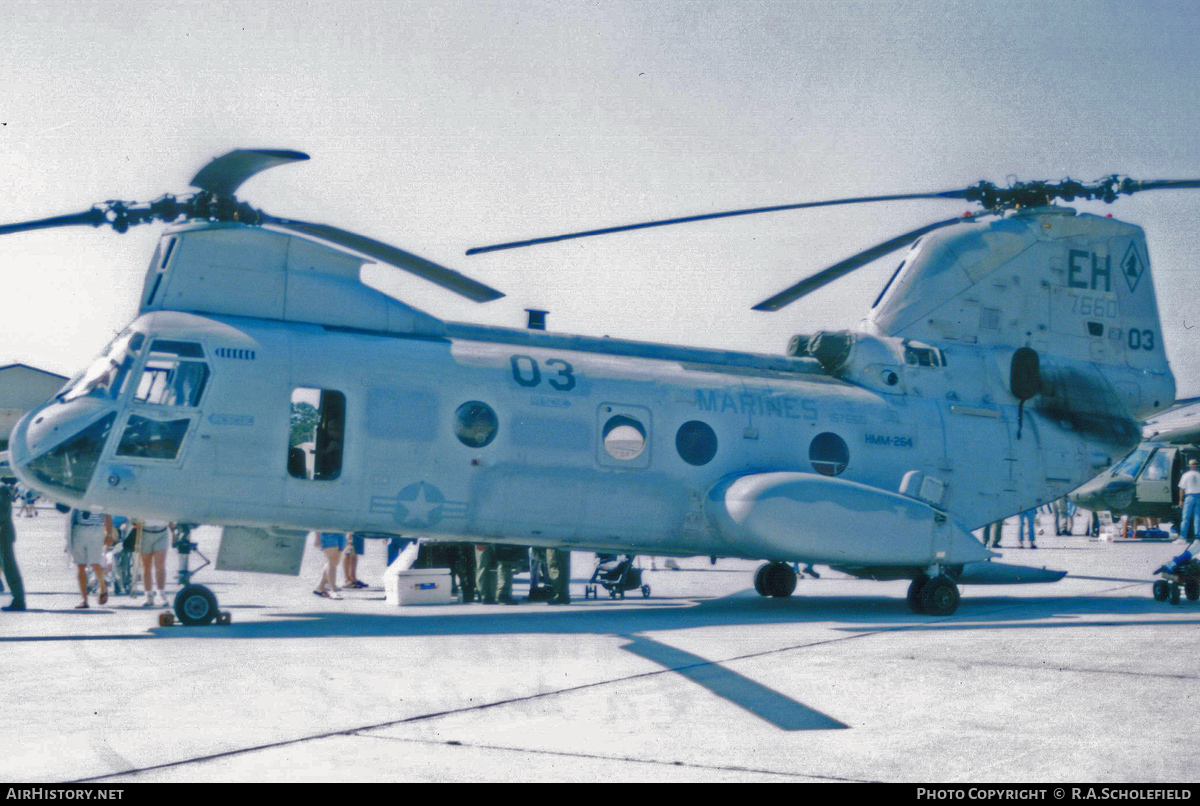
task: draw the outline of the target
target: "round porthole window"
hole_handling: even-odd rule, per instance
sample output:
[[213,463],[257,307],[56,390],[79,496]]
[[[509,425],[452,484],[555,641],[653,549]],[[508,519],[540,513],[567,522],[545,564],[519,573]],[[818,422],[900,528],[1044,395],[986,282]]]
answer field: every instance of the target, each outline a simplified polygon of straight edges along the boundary
[[840,436],[830,432],[824,432],[815,436],[810,445],[809,458],[813,468],[819,473],[829,476],[837,476],[846,469],[849,459],[848,446]]
[[713,459],[717,451],[718,444],[716,434],[708,424],[700,421],[690,421],[685,423],[679,428],[676,438],[676,447],[681,458],[689,464],[696,466],[705,465]]
[[498,418],[492,408],[485,403],[478,401],[470,401],[459,406],[455,413],[454,426],[455,435],[465,445],[471,448],[481,448],[492,442],[498,429]]
[[607,453],[614,458],[623,461],[630,461],[641,455],[646,445],[646,432],[644,426],[633,418],[623,415],[616,415],[608,420],[603,429],[603,444]]

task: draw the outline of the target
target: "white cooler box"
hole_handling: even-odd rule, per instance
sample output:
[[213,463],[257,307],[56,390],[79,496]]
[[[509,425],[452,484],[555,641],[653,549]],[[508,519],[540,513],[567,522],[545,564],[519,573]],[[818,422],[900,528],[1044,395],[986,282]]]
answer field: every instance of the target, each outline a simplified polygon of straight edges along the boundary
[[451,574],[447,569],[413,569],[393,571],[389,569],[384,578],[386,599],[387,603],[394,606],[422,604],[448,604],[453,602]]

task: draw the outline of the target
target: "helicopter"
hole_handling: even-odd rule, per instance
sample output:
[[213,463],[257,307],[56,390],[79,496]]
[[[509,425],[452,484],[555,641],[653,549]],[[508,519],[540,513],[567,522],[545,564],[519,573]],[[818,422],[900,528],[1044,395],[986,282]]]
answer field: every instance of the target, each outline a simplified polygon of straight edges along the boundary
[[1162,520],[1178,524],[1181,513],[1177,500],[1178,483],[1190,459],[1200,459],[1200,399],[1194,398],[1178,402],[1169,410],[1147,421],[1143,429],[1143,442],[1119,462],[1067,496],[1080,507],[1094,511],[1108,510],[1115,515]]
[[[469,255],[636,229],[824,206],[934,199],[974,202],[981,209],[917,228],[842,261],[753,306],[771,313],[885,255],[908,249],[858,329],[797,334],[783,355],[736,352],[444,321],[365,285],[359,273],[370,260],[392,265],[482,304],[502,292],[397,247],[337,227],[273,216],[237,199],[234,191],[261,170],[309,159],[297,151],[238,149],[215,159],[193,176],[194,195],[145,203],[109,201],[80,213],[1,226],[0,234],[60,226],[166,224],[145,276],[138,315],[90,365],[16,425],[10,440],[13,469],[23,482],[54,500],[97,511],[224,526],[217,567],[297,573],[308,530],[352,531],[636,554],[762,559],[753,586],[763,596],[788,597],[798,584],[792,563],[820,563],[861,578],[910,581],[906,601],[915,613],[948,616],[960,606],[959,585],[1057,581],[1064,572],[1002,564],[970,532],[993,520],[1063,496],[1138,444],[1141,421],[1172,405],[1176,385],[1165,355],[1144,233],[1138,226],[1053,204],[1078,198],[1106,200],[1144,190],[1200,187],[1198,180],[1137,181],[1112,175],[1089,185],[1072,180],[809,202],[670,219],[470,249]],[[209,623],[218,610],[212,591],[189,582],[173,603],[183,623]]]

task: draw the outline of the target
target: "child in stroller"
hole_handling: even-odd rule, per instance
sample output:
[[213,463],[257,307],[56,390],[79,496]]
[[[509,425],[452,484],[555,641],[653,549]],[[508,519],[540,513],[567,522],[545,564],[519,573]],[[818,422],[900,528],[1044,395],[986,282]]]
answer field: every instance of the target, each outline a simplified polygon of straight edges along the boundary
[[1200,560],[1193,556],[1191,549],[1193,544],[1189,542],[1187,550],[1156,570],[1160,578],[1154,582],[1152,590],[1154,599],[1158,601],[1168,601],[1175,606],[1181,603],[1181,588],[1189,601],[1197,601],[1200,597]]
[[649,598],[651,591],[650,585],[642,583],[642,570],[634,565],[635,555],[596,554],[597,565],[585,589],[585,598],[597,599],[598,591],[597,585],[602,586],[613,599],[625,599],[625,592],[640,589],[644,598]]

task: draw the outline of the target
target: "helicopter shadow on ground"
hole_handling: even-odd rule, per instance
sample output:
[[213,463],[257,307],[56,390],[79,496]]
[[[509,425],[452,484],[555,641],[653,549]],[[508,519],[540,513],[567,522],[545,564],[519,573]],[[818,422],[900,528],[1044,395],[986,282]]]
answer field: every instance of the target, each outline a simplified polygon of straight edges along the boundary
[[[654,602],[620,607],[601,604],[564,610],[546,610],[533,605],[522,611],[508,608],[500,612],[400,615],[328,613],[281,614],[265,622],[186,631],[152,631],[164,636],[237,638],[362,636],[401,637],[449,635],[574,634],[618,635],[627,640],[619,648],[660,665],[664,672],[675,673],[783,731],[846,729],[850,726],[726,667],[725,662],[707,659],[652,639],[648,634],[656,631],[719,626],[743,626],[841,621],[834,629],[850,639],[857,635],[896,630],[962,630],[1113,625],[1131,625],[1120,618],[1157,613],[1167,606],[1152,600],[1128,597],[979,597],[965,602],[955,617],[935,618],[913,614],[903,599],[879,597],[824,597],[769,599],[745,592],[722,598],[665,603]],[[1200,622],[1199,610],[1194,618],[1150,621],[1191,629]]]

